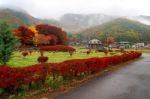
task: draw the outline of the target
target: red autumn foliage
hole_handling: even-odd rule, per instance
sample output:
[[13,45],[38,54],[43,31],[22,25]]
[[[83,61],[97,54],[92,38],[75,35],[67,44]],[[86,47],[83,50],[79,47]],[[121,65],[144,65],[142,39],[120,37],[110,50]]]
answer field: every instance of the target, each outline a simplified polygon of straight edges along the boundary
[[120,52],[123,53],[125,52],[125,49],[124,48],[120,48]]
[[58,38],[54,35],[50,35],[45,38],[49,40],[49,44],[52,45],[56,45],[58,41]]
[[14,30],[15,34],[19,40],[22,44],[33,44],[33,38],[35,34],[34,33],[34,32],[27,27],[25,26],[22,26],[18,27],[18,28]]
[[18,38],[22,45],[34,45],[32,44],[41,45],[66,45],[68,44],[68,40],[67,33],[60,28],[56,27],[57,26],[53,26],[46,24],[40,24],[35,26],[37,32],[34,31],[28,27],[25,26],[21,26],[14,30],[16,37]]
[[85,52],[87,53],[85,54],[89,55],[91,52],[91,50],[89,50]]
[[33,48],[32,47],[32,46],[27,45],[29,46],[25,45],[27,46],[21,45],[23,46],[19,46],[18,45],[17,50],[21,52],[23,51],[26,51]]
[[[61,63],[56,63],[38,64],[27,67],[21,68],[12,68],[7,66],[1,65],[0,68],[0,88],[18,87],[25,84],[26,85],[30,84],[33,82],[44,80],[46,77],[47,74],[47,76],[52,74],[55,75],[71,77],[72,78],[84,73],[88,73],[89,74],[94,72],[98,72],[102,70],[110,65],[116,64],[124,62],[137,58],[139,58],[142,54],[138,52],[131,52],[117,56],[114,56],[98,58],[82,59],[77,59],[65,61]],[[46,70],[46,73],[45,72]]]
[[28,52],[22,52],[22,54],[25,58],[28,54]]
[[107,57],[109,51],[108,50],[107,48],[104,48],[104,52]]
[[59,51],[66,52],[71,51],[75,51],[75,49],[69,46],[60,45],[56,45],[54,46],[39,46],[38,48],[42,51]]
[[67,33],[60,28],[58,28],[58,27],[46,24],[38,24],[40,25],[36,25],[36,28],[39,33],[39,34],[43,34],[47,36],[49,36],[53,39],[51,40],[56,40],[57,38],[57,42],[55,41],[56,44],[59,45],[57,44],[62,45],[67,45],[68,43]]
[[38,34],[34,39],[38,40],[37,41],[37,45],[56,45],[58,41],[57,39],[59,39],[54,35],[50,35],[46,36],[42,34]]
[[48,57],[43,56],[39,56],[41,57],[37,57],[39,58],[37,59],[39,63],[44,63],[48,61]]
[[73,51],[69,51],[69,55],[72,56],[73,55]]
[[107,42],[105,43],[109,45],[113,43],[114,43],[114,38],[112,37],[107,37],[105,42]]

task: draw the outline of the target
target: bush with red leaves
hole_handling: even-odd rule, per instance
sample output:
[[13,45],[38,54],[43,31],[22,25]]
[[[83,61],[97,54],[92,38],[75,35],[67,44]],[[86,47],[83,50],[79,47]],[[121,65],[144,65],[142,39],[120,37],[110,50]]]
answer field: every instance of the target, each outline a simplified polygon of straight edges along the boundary
[[89,55],[91,52],[91,50],[89,50],[85,52],[87,53],[85,54]]
[[25,58],[28,54],[28,52],[22,52],[22,54]]
[[18,27],[18,28],[14,30],[15,34],[20,42],[21,42],[22,45],[27,44],[28,45],[33,44],[33,38],[35,34],[34,33],[34,32],[27,27],[25,26],[22,26]]
[[[0,66],[0,88],[7,88],[12,87],[17,88],[22,85],[28,85],[32,83],[32,82],[41,81],[45,80],[46,76],[51,75],[56,75],[65,77],[69,77],[71,78],[76,77],[81,74],[90,74],[96,72],[98,72],[111,65],[120,63],[135,59],[140,57],[142,54],[138,52],[128,52],[128,53],[117,56],[104,57],[100,58],[81,59],[77,59],[65,61],[61,63],[56,63],[38,64],[27,67],[21,68],[13,68],[6,66]],[[48,60],[46,57],[39,57],[40,62],[44,62]]]
[[56,38],[57,36],[57,42],[55,42],[57,46],[58,44],[61,45],[67,45],[68,44],[68,40],[67,33],[60,28],[58,28],[58,27],[46,24],[38,24],[40,25],[36,25],[36,28],[39,33],[40,34],[44,34],[45,36],[49,36],[53,37],[51,35],[55,36]]
[[37,57],[39,58],[37,59],[39,63],[44,63],[48,61],[48,57],[43,56],[39,56],[41,57]]
[[35,44],[36,45],[59,45],[57,44],[62,45],[68,45],[68,40],[67,33],[60,28],[55,26],[53,26],[46,24],[40,24],[35,26],[37,33],[36,33],[30,29],[31,28],[25,26],[21,26],[15,29],[14,32],[17,38],[18,38],[22,45],[30,45],[30,46]]
[[73,55],[73,51],[69,51],[69,55],[72,56]]
[[74,51],[76,50],[72,47],[63,45],[56,45],[54,46],[39,46],[38,48],[42,51],[57,51],[66,52],[70,51]]
[[109,52],[107,48],[104,48],[104,52],[106,56],[107,56]]

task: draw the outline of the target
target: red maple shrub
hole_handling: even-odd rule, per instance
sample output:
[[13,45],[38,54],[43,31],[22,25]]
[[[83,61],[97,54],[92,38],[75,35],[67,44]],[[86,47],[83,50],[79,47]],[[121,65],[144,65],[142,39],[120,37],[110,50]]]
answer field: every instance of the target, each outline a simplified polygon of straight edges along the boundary
[[89,50],[85,52],[87,53],[85,54],[89,55],[91,52],[91,50]]
[[105,41],[106,44],[109,45],[114,43],[114,38],[112,37],[107,37]]
[[[0,88],[18,87],[25,84],[27,85],[32,83],[33,82],[45,80],[46,76],[51,75],[55,76],[55,75],[72,78],[82,74],[90,74],[96,72],[98,72],[102,70],[110,65],[117,64],[123,62],[124,62],[137,58],[139,58],[142,54],[138,52],[134,52],[132,51],[118,56],[114,56],[98,58],[80,59],[68,60],[61,63],[55,63],[37,64],[28,67],[18,68],[12,68],[7,66],[1,65],[0,68]],[[41,56],[40,55],[39,60],[40,62],[44,62],[48,60],[48,58]]]
[[66,52],[70,51],[74,51],[76,50],[72,47],[63,45],[56,45],[54,46],[39,46],[38,48],[42,51],[59,51]]
[[22,52],[22,54],[25,58],[28,54],[28,52]]
[[73,55],[73,51],[69,51],[69,55],[72,56]]
[[44,63],[48,61],[48,57],[43,56],[39,56],[38,59],[37,59],[39,63]]
[[104,48],[104,52],[105,56],[107,56],[109,52],[107,48]]
[[41,45],[68,45],[68,40],[67,33],[60,28],[58,27],[46,24],[38,24],[40,25],[36,25],[35,28],[36,29],[31,29],[30,27],[22,26],[19,27],[14,30],[14,32],[16,36],[21,43],[21,45],[25,45],[25,46],[29,45],[31,46],[36,45],[34,46]]
[[[46,24],[38,24],[40,25],[36,25],[36,28],[40,35],[41,34],[42,34],[46,36],[50,36],[52,38],[51,41],[52,42],[56,43],[56,45],[67,45],[68,43],[67,33],[60,28],[58,28],[58,27]],[[57,38],[57,42],[56,40]]]
[[18,28],[14,30],[16,36],[23,46],[24,45],[29,45],[33,44],[33,38],[35,34],[34,33],[34,32],[27,27],[25,26],[22,26],[18,27]]

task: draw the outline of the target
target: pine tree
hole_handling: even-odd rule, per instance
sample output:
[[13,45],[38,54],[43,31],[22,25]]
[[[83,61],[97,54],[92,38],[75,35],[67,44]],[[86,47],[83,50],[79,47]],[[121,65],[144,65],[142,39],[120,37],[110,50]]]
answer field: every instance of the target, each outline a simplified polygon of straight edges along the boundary
[[10,27],[9,26],[6,22],[1,22],[0,25],[0,63],[5,65],[10,59],[13,53],[13,52],[15,49],[18,43],[15,37],[11,31]]

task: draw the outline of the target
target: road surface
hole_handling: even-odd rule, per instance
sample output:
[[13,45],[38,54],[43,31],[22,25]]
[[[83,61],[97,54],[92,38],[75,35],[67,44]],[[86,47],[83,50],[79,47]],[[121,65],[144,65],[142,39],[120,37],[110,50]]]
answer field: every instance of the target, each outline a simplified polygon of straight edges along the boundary
[[76,88],[73,90],[69,92],[56,97],[54,98],[57,99],[150,99],[150,54],[143,54],[142,58],[141,58],[137,61],[126,64],[124,65],[129,65],[124,67],[119,70],[112,72],[114,73],[109,73],[105,75],[98,77],[86,83],[80,87]]

